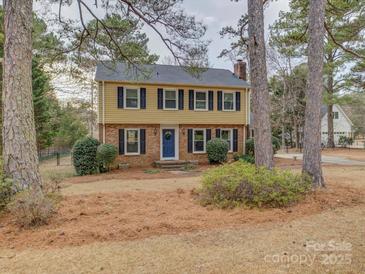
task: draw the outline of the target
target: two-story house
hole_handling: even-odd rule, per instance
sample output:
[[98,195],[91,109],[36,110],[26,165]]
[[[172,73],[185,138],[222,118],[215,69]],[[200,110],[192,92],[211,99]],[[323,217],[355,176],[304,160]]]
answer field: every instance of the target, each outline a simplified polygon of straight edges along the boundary
[[145,166],[150,165],[157,161],[179,160],[184,161],[196,160],[200,163],[207,163],[206,144],[212,138],[221,138],[228,141],[230,148],[229,158],[235,153],[243,154],[245,150],[244,146],[247,126],[249,122],[249,86],[246,80],[246,64],[239,60],[235,67],[235,73],[222,69],[208,69],[201,73],[198,77],[194,77],[181,67],[169,65],[145,65],[139,69],[130,69],[123,63],[112,65],[98,64],[96,71],[95,79],[98,83],[98,110],[99,138],[102,143],[111,143],[119,148],[119,161],[134,166]]

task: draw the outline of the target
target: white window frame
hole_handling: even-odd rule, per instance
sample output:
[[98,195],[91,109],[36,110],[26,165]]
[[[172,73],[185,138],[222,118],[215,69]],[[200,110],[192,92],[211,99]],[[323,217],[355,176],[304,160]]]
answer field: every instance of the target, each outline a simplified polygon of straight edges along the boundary
[[[235,92],[231,91],[223,91],[222,98],[222,110],[225,111],[236,111],[236,96]],[[225,109],[224,98],[225,100],[225,94],[233,94],[233,109]]]
[[[125,128],[124,133],[124,145],[125,155],[140,155],[140,129],[138,128]],[[138,131],[138,152],[133,152],[129,153],[127,149],[127,142],[128,144],[127,136],[127,132],[129,131],[133,131],[131,130],[136,131]]]
[[233,129],[231,128],[221,128],[220,131],[221,131],[220,134],[220,139],[225,140],[222,137],[223,134],[221,133],[224,131],[229,131],[230,133],[230,147],[228,152],[233,152]]
[[[194,90],[194,110],[197,111],[208,111],[209,98],[208,97],[208,91],[200,90]],[[205,103],[206,101],[206,105],[205,109],[198,109],[197,106],[196,101],[197,103],[196,97],[197,99],[196,94],[199,93],[205,93],[206,97]]]
[[[333,119],[335,120],[339,120],[339,112],[338,111],[334,111],[333,114]],[[335,114],[335,113],[337,113],[337,119]]]
[[[200,128],[194,128],[193,131],[193,138],[192,142],[193,148],[193,153],[196,154],[202,154],[206,153],[206,129]],[[203,131],[203,136],[204,146],[203,144],[204,150],[202,151],[195,151],[195,132],[198,131]]]
[[[163,89],[163,110],[178,110],[179,101],[179,97],[178,97],[179,95],[177,89],[171,88],[165,88],[167,89]],[[166,91],[175,91],[176,97],[176,107],[174,108],[166,108],[166,96],[165,98]]]
[[[140,109],[140,88],[138,87],[129,86],[124,88],[124,95],[123,97],[125,109]],[[137,90],[137,107],[128,107],[127,104],[127,89],[130,89]]]

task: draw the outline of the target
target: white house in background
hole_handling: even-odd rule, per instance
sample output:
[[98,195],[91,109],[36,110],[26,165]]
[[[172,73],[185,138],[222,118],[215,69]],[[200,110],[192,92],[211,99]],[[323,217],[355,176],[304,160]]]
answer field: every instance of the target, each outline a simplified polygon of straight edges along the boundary
[[[339,105],[335,104],[333,107],[334,118],[334,139],[335,145],[339,145],[338,144],[340,136],[352,137],[353,138],[354,136],[353,123],[345,112]],[[328,119],[327,106],[322,106],[321,111],[321,140],[322,144],[327,145],[328,139]]]

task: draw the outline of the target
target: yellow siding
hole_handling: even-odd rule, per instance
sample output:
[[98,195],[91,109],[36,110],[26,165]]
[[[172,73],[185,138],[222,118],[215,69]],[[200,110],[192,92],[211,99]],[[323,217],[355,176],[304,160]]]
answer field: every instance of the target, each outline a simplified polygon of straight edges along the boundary
[[[208,87],[184,86],[172,86],[140,84],[136,87],[142,87],[146,88],[146,109],[121,109],[117,108],[117,86],[136,86],[122,83],[104,82],[105,112],[105,124],[133,124],[137,123],[154,124],[242,124],[247,124],[248,89],[243,88],[239,89]],[[160,110],[157,106],[157,88],[165,88],[184,89],[184,110]],[[197,111],[189,110],[189,89],[198,90],[214,90],[214,111]],[[241,91],[241,111],[236,111],[232,112],[226,111],[217,111],[217,90],[230,91]],[[103,85],[99,83],[99,105],[98,109],[100,118],[99,122],[103,123],[103,112],[102,108],[103,104]]]
[[103,106],[102,99],[103,101],[102,94],[102,82],[99,82],[98,85],[98,93],[97,97],[98,105],[98,123],[103,123]]

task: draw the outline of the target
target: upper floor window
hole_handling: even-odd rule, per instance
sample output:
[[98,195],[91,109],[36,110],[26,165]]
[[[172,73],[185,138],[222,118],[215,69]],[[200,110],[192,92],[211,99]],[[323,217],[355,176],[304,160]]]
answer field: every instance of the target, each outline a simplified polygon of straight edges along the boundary
[[205,91],[195,91],[194,109],[197,110],[208,110],[208,105],[207,100],[208,102],[207,94],[209,94]]
[[235,109],[235,93],[233,92],[223,92],[223,110],[226,111],[234,111]]
[[136,155],[140,154],[139,141],[140,136],[139,131],[140,133],[139,129],[126,129],[125,132],[125,141],[126,139],[125,145],[125,149],[126,155]]
[[175,110],[178,108],[178,101],[177,90],[171,90],[167,89],[165,90],[164,91],[164,109],[168,109]]
[[125,95],[125,108],[130,109],[136,109],[140,108],[140,94],[139,89],[135,88],[126,88]]
[[339,119],[339,113],[337,112],[333,112],[333,119]]
[[233,149],[232,145],[233,141],[233,138],[232,129],[221,129],[221,139],[226,140],[228,142],[229,146],[229,151],[232,151]]
[[196,153],[204,153],[206,149],[206,138],[205,129],[194,129],[193,132],[193,152]]

